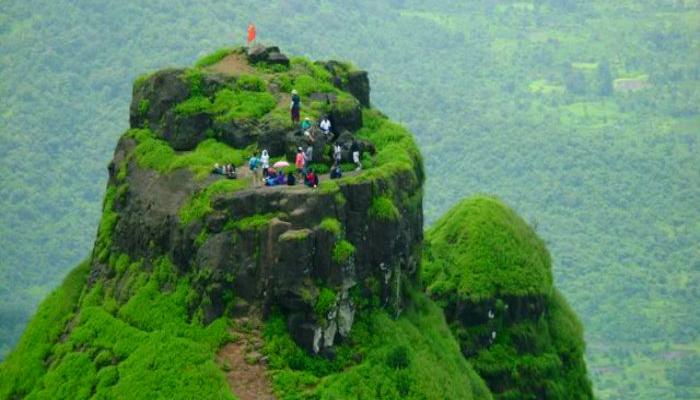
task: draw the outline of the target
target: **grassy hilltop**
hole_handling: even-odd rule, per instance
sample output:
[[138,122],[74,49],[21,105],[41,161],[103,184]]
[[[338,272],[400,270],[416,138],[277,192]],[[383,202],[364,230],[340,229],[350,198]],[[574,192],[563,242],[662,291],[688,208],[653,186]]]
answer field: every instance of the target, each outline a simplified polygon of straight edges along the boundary
[[505,399],[585,399],[592,398],[592,390],[583,359],[584,350],[583,331],[580,322],[563,297],[553,286],[550,256],[543,242],[521,218],[497,199],[489,197],[474,197],[460,202],[427,232],[422,276],[430,296],[442,305],[451,328],[463,352],[479,374],[486,381],[496,398]]

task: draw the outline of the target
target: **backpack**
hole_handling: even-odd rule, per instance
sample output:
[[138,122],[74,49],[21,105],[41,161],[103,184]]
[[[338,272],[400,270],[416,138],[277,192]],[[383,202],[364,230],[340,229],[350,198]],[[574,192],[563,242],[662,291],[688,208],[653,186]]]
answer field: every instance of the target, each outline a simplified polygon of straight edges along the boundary
[[249,167],[251,170],[255,170],[257,168],[259,161],[260,160],[256,157],[252,157],[249,161]]
[[336,167],[331,171],[330,178],[333,179],[338,179],[342,177],[342,171],[340,167]]

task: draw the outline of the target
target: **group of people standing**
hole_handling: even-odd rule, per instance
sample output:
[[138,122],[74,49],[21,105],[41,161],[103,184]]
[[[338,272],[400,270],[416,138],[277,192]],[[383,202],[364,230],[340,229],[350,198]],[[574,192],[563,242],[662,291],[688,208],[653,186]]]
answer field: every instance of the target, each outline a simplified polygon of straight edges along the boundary
[[[288,165],[285,161],[277,168],[270,166],[270,157],[267,150],[263,150],[259,158],[254,154],[247,162],[252,174],[253,187],[257,187],[262,185],[269,186],[287,185],[291,186],[295,185],[297,181],[297,177],[294,170],[287,168],[286,174],[284,169]],[[310,160],[300,147],[298,152],[302,154],[301,161],[296,160],[297,172],[299,179],[303,179],[304,184],[310,187],[316,188],[319,183],[319,179],[313,168],[306,168]],[[262,180],[260,176],[262,173]]]
[[[310,165],[313,159],[313,144],[316,138],[317,128],[331,142],[332,130],[332,124],[328,115],[324,115],[316,124],[307,116],[300,124],[300,131],[309,143],[305,151],[302,146],[298,147],[294,162],[294,168],[287,168],[286,173],[284,169],[289,165],[282,161],[280,165],[270,166],[270,158],[269,153],[266,149],[262,151],[259,157],[255,153],[248,161],[248,166],[252,174],[253,187],[257,187],[262,185],[269,186],[287,185],[294,186],[299,178],[306,185],[315,189],[319,183],[319,176]],[[336,179],[342,177],[341,164],[344,144],[337,141],[333,146],[333,163],[330,173],[330,179]],[[290,109],[292,122],[297,125],[300,121],[301,98],[296,90],[292,90]],[[236,179],[236,167],[231,164],[223,165],[215,164],[213,173],[223,175],[231,179]],[[353,138],[349,149],[357,171],[362,169],[359,143]]]
[[317,126],[321,132],[329,139],[332,133],[332,126],[329,115],[325,115],[315,124],[309,117],[305,117],[303,121],[300,122],[301,98],[296,90],[292,90],[290,109],[291,119],[293,124],[300,124],[300,125],[301,131],[307,140],[312,144],[315,140]]
[[[324,115],[319,121],[317,125],[313,123],[309,117],[305,117],[300,126],[301,131],[310,144],[315,141],[315,136],[316,126],[330,141],[332,134],[332,124],[328,115]],[[300,120],[301,104],[301,98],[295,88],[292,92],[290,107],[292,124],[298,124]],[[352,160],[356,167],[356,171],[360,171],[362,167],[360,155],[360,147],[357,141],[353,140],[350,147],[350,151],[352,155]],[[333,156],[334,160],[332,171],[337,170],[340,174],[340,166],[342,150],[342,144],[336,143],[334,147],[334,152]],[[306,150],[307,160],[311,159],[313,149],[310,145]],[[299,152],[297,154],[297,167],[299,170]],[[333,176],[333,172],[330,174]]]
[[310,168],[309,165],[313,158],[313,146],[308,146],[305,152],[302,147],[297,147],[297,153],[295,157],[295,165],[297,173],[304,179],[304,182],[307,186],[315,188],[318,186],[319,179],[313,168]]

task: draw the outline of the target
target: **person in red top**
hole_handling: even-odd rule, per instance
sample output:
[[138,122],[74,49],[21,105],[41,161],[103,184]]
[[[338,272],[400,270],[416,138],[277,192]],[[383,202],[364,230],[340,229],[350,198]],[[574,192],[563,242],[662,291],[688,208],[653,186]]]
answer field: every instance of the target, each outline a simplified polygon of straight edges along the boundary
[[297,172],[302,176],[303,176],[305,167],[305,159],[303,151],[301,147],[299,147],[297,151],[295,162],[295,165],[297,169]]
[[305,178],[305,184],[310,187],[316,188],[318,185],[318,178],[316,174],[314,173],[313,168],[310,168]]
[[248,35],[247,38],[247,42],[250,47],[252,41],[253,43],[256,37],[256,29],[255,25],[251,22],[248,26],[247,31]]

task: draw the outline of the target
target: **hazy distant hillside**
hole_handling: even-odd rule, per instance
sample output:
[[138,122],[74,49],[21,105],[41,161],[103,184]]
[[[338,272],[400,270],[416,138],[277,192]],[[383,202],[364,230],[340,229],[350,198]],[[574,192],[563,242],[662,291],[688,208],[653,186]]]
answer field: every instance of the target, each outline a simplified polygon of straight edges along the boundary
[[247,22],[256,21],[260,39],[294,53],[320,58],[352,59],[371,74],[374,102],[395,119],[403,121],[416,134],[424,156],[428,178],[425,196],[426,219],[432,221],[466,193],[485,192],[497,194],[534,225],[553,255],[555,281],[582,318],[588,344],[589,366],[599,398],[699,398],[700,316],[694,309],[700,292],[700,153],[698,147],[700,126],[700,1],[615,1],[461,2],[389,1],[325,1],[312,4],[301,1],[204,1],[195,6],[183,1],[118,2],[3,1],[0,20],[0,244],[0,348],[5,352],[17,338],[38,301],[89,251],[98,218],[107,165],[114,143],[127,124],[127,106],[133,77],[144,70],[189,63],[205,52],[242,40]]

